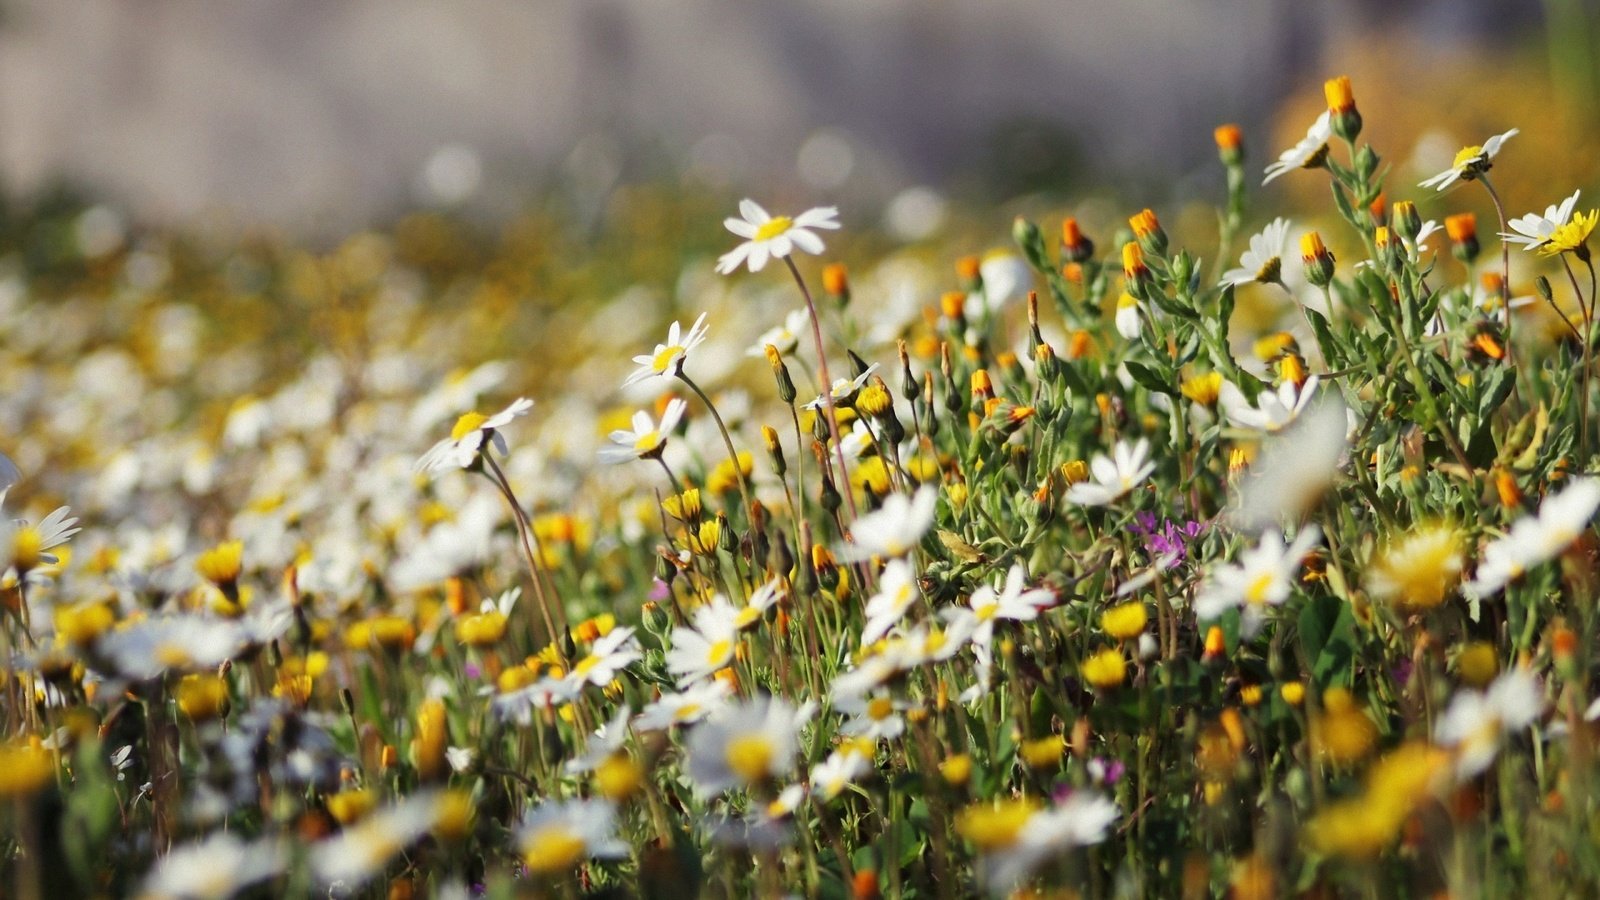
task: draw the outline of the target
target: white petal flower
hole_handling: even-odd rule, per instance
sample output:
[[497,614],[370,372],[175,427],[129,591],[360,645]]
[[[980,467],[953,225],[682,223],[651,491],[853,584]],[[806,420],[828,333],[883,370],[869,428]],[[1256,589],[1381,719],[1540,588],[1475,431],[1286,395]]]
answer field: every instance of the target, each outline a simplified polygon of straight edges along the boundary
[[786,355],[792,353],[798,345],[800,337],[809,327],[809,313],[804,309],[798,309],[787,314],[783,323],[770,329],[759,336],[747,352],[748,357],[765,358],[765,348],[769,345],[773,346],[782,354]]
[[1569,222],[1582,190],[1575,192],[1559,204],[1548,206],[1542,215],[1533,213],[1510,220],[1508,224],[1514,233],[1500,233],[1507,243],[1522,245],[1525,251],[1531,251],[1547,243],[1554,232]]
[[1600,479],[1580,478],[1558,494],[1546,498],[1536,515],[1527,516],[1514,523],[1509,533],[1486,546],[1475,577],[1467,586],[1468,595],[1477,598],[1492,596],[1528,569],[1552,560],[1575,541],[1589,525],[1600,505]]
[[1503,133],[1492,137],[1480,145],[1468,146],[1459,151],[1451,167],[1419,183],[1420,187],[1432,187],[1442,191],[1461,179],[1471,180],[1491,167],[1490,159],[1497,155],[1504,142],[1519,132],[1515,127]]
[[687,332],[683,332],[679,321],[674,321],[669,328],[666,342],[657,345],[653,353],[637,355],[632,360],[637,366],[622,383],[626,386],[655,377],[674,377],[680,372],[689,352],[705,340],[708,329],[706,322],[707,314],[702,312]]
[[1275,530],[1266,532],[1256,546],[1245,551],[1236,562],[1219,564],[1211,570],[1194,603],[1195,616],[1203,623],[1217,619],[1230,609],[1243,607],[1245,611],[1245,631],[1251,634],[1260,625],[1266,607],[1281,605],[1288,597],[1302,560],[1320,540],[1320,530],[1313,524],[1301,530],[1292,543],[1286,545],[1282,535]]
[[1262,390],[1253,406],[1232,382],[1225,382],[1220,391],[1218,400],[1231,424],[1238,428],[1268,432],[1276,432],[1291,424],[1306,408],[1315,395],[1320,382],[1319,376],[1311,375],[1302,386],[1297,386],[1291,381],[1285,381],[1274,391]]
[[746,199],[740,203],[740,218],[727,218],[724,226],[734,234],[747,240],[719,258],[715,271],[721,274],[730,274],[744,264],[752,272],[759,272],[770,259],[785,258],[797,249],[813,255],[822,253],[825,245],[812,229],[836,229],[840,227],[835,207],[814,208],[794,217],[773,216],[752,200]]
[[1145,480],[1154,471],[1155,465],[1149,461],[1150,445],[1147,439],[1141,438],[1132,446],[1120,439],[1113,449],[1112,458],[1097,453],[1090,462],[1091,481],[1085,481],[1070,485],[1064,498],[1070,503],[1092,506],[1107,505],[1127,494]]
[[1290,220],[1279,217],[1269,224],[1259,233],[1250,238],[1248,249],[1241,255],[1240,266],[1225,272],[1220,285],[1242,285],[1255,282],[1270,283],[1279,281],[1282,265],[1282,258],[1286,252]]
[[1464,689],[1457,693],[1435,728],[1435,739],[1440,745],[1456,748],[1456,773],[1459,780],[1469,779],[1487,769],[1497,754],[1502,740],[1507,736],[1527,727],[1539,718],[1544,708],[1543,688],[1536,677],[1526,669],[1518,668],[1507,672],[1495,679],[1486,692]]
[[921,487],[911,498],[898,492],[888,495],[879,509],[858,518],[850,528],[851,543],[839,548],[839,559],[846,561],[860,561],[874,556],[901,557],[913,552],[933,522],[937,503],[937,492],[931,487]]
[[650,459],[658,456],[685,413],[688,404],[680,398],[673,398],[668,403],[659,423],[654,422],[649,414],[643,410],[635,412],[632,421],[632,430],[615,430],[608,436],[612,446],[602,447],[598,452],[599,460],[608,463],[623,463],[639,459]]
[[415,464],[415,471],[430,473],[452,468],[468,469],[477,459],[486,439],[503,455],[508,452],[507,444],[498,431],[516,418],[526,415],[533,405],[533,401],[526,398],[519,398],[495,415],[486,417],[473,411],[462,415],[453,426],[450,437],[435,444]]
[[1328,143],[1332,136],[1330,113],[1325,110],[1308,130],[1306,135],[1294,146],[1283,152],[1276,161],[1265,169],[1263,185],[1294,169],[1310,167],[1318,163],[1326,152]]

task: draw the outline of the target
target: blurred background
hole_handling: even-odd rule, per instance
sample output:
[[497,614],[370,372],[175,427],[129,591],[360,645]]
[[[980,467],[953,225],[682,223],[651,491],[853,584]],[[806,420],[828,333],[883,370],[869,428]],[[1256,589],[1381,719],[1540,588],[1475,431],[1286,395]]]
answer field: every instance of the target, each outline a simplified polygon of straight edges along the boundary
[[[103,202],[121,218],[148,224],[273,225],[302,236],[331,236],[423,206],[505,221],[535,197],[560,197],[579,221],[601,215],[618,185],[663,181],[779,202],[841,204],[850,219],[881,212],[894,235],[915,240],[947,214],[946,197],[994,202],[1034,192],[1068,193],[1091,184],[1139,204],[1216,190],[1212,125],[1239,121],[1257,168],[1293,142],[1318,111],[1322,78],[1350,73],[1377,144],[1391,160],[1436,168],[1472,137],[1520,124],[1528,144],[1594,136],[1597,0],[1339,0],[1309,4],[1265,0],[1120,0],[1110,3],[1016,0],[1004,4],[921,0],[814,0],[778,3],[458,0],[252,0],[3,0],[0,4],[0,186],[14,208],[69,193]],[[1561,153],[1562,165],[1594,164],[1594,154]]]

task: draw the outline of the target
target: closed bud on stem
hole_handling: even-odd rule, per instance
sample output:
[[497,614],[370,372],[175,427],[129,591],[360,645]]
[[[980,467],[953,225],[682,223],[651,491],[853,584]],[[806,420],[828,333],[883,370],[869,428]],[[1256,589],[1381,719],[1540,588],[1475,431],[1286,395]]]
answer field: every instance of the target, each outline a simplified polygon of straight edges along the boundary
[[1375,256],[1373,262],[1380,271],[1387,271],[1391,269],[1397,257],[1398,243],[1391,230],[1388,226],[1379,226],[1374,231],[1373,239],[1375,250]]
[[1062,256],[1067,262],[1081,265],[1093,257],[1094,253],[1094,243],[1081,232],[1078,222],[1075,218],[1069,217],[1062,222]]
[[850,297],[850,287],[846,267],[841,263],[833,263],[824,267],[822,274],[822,281],[825,292],[832,297],[842,306],[848,304]]
[[1368,213],[1374,225],[1385,224],[1391,224],[1389,217],[1389,211],[1386,194],[1380,191],[1368,206]]
[[1535,284],[1536,290],[1539,296],[1548,303],[1553,302],[1553,294],[1550,282],[1546,276],[1541,275],[1536,277]]
[[1143,252],[1139,243],[1127,242],[1122,249],[1123,274],[1128,284],[1128,290],[1137,297],[1141,297],[1151,284],[1152,278],[1151,273],[1143,258]]
[[1128,221],[1140,246],[1147,252],[1157,256],[1164,255],[1168,246],[1167,237],[1152,209],[1147,208],[1132,216]]
[[1058,373],[1057,367],[1061,363],[1050,344],[1041,341],[1035,347],[1034,351],[1035,371],[1041,382],[1052,381]]
[[973,291],[981,288],[981,262],[978,256],[963,256],[956,262],[956,269],[959,281],[965,291]]
[[915,400],[919,392],[919,385],[912,370],[910,358],[906,341],[902,339],[898,343],[897,349],[902,372],[902,381],[901,388],[902,396],[909,401]]
[[1218,126],[1214,129],[1214,138],[1218,151],[1220,160],[1225,166],[1232,167],[1240,166],[1243,160],[1242,133],[1240,127],[1236,124],[1231,123]]
[[958,325],[963,322],[966,297],[965,293],[957,291],[942,293],[940,300],[940,311],[943,318],[954,325]]
[[827,547],[816,543],[811,549],[812,565],[819,583],[824,589],[833,590],[838,586],[840,579],[839,568],[833,555]]
[[829,514],[836,512],[842,504],[842,498],[835,486],[832,478],[824,469],[820,492],[820,503]]
[[1334,133],[1348,141],[1354,141],[1361,131],[1362,119],[1356,105],[1350,80],[1346,75],[1325,81],[1325,96],[1330,114],[1330,124]]
[[793,404],[797,396],[797,391],[786,365],[780,353],[774,345],[768,343],[764,349],[776,382],[779,399],[787,405]]
[[772,426],[763,424],[761,428],[763,442],[771,460],[775,474],[782,479],[787,471],[786,461],[780,440],[777,432]]
[[1445,228],[1448,236],[1452,243],[1452,254],[1464,263],[1471,264],[1479,256],[1480,248],[1476,233],[1475,213],[1467,212],[1448,216],[1445,221]]
[[1300,241],[1302,258],[1308,282],[1318,287],[1323,287],[1331,282],[1334,270],[1335,260],[1332,254],[1327,249],[1316,231],[1310,231],[1301,236]]
[[1401,237],[1408,241],[1414,241],[1420,232],[1422,224],[1420,215],[1412,201],[1401,201],[1394,204],[1391,225]]
[[870,367],[861,357],[852,350],[847,350],[847,355],[851,363],[852,369],[852,378],[858,378],[865,374]]
[[971,392],[974,400],[987,401],[995,397],[992,381],[986,369],[977,369],[971,375]]
[[[832,435],[825,410],[819,409],[813,412],[811,426],[812,434],[815,440],[824,444],[829,441]],[[826,459],[822,464],[827,465]]]

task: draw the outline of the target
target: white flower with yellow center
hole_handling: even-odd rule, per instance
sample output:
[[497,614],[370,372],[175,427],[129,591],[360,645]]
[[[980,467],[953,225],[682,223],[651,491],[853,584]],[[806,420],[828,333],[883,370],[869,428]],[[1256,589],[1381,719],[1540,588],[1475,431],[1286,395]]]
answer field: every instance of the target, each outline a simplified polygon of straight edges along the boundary
[[730,789],[760,784],[786,775],[794,770],[799,729],[815,710],[811,704],[798,709],[782,698],[760,697],[748,702],[728,705],[690,732],[687,743],[687,772],[699,797],[714,796]]
[[702,312],[687,332],[683,332],[679,321],[674,321],[669,328],[666,342],[657,345],[653,353],[638,355],[631,360],[638,366],[622,383],[626,386],[654,377],[676,377],[681,370],[689,352],[705,340],[708,329],[706,322],[707,314]]
[[680,626],[673,629],[670,647],[666,654],[667,669],[677,677],[679,686],[686,687],[732,664],[735,659],[739,639],[740,613],[723,595],[718,595],[695,611],[692,627]]
[[503,455],[509,453],[505,438],[497,432],[516,418],[526,415],[533,405],[533,400],[520,398],[495,415],[487,416],[474,412],[468,412],[459,417],[451,431],[450,437],[438,442],[419,459],[413,468],[418,472],[431,473],[452,468],[467,469],[477,461],[486,439]]
[[97,644],[97,651],[112,663],[117,674],[136,680],[154,678],[169,670],[191,672],[212,670],[244,649],[244,632],[236,621],[188,615],[174,615],[140,620],[102,635]]
[[1112,801],[1093,791],[1076,790],[1057,806],[1042,809],[1032,800],[1006,800],[969,808],[957,820],[957,831],[980,851],[982,863],[981,880],[995,896],[1004,896],[1014,890],[1043,863],[1074,848],[1102,843],[1121,812]]
[[860,780],[873,771],[872,761],[855,747],[846,747],[835,751],[823,762],[813,767],[810,773],[810,784],[814,796],[825,802],[834,799],[848,786]]
[[1150,445],[1147,439],[1141,438],[1132,446],[1122,439],[1114,446],[1112,457],[1097,453],[1091,460],[1089,468],[1092,479],[1075,483],[1068,488],[1065,498],[1069,503],[1088,506],[1108,505],[1124,496],[1150,476],[1156,466],[1149,462]]
[[382,871],[396,856],[429,833],[437,824],[443,804],[441,792],[431,791],[408,796],[384,809],[371,813],[354,826],[345,829],[333,837],[315,844],[310,851],[311,867],[319,882],[347,893]]
[[611,802],[599,800],[549,801],[529,814],[517,832],[516,841],[524,865],[529,872],[539,876],[550,876],[565,873],[589,858],[617,859],[628,856],[628,846],[615,836],[616,809]]
[[894,626],[899,623],[912,604],[919,598],[920,594],[914,573],[910,565],[902,559],[893,559],[886,565],[878,580],[878,591],[868,602],[865,609],[866,620],[861,639],[862,646],[869,645],[881,639]]
[[1037,618],[1040,609],[1054,605],[1056,598],[1052,591],[1040,588],[1026,589],[1022,566],[1014,564],[1008,572],[1003,589],[998,591],[987,585],[981,586],[970,595],[966,609],[959,607],[943,610],[945,619],[959,623],[959,631],[970,634],[970,640],[976,644],[989,645],[992,641],[995,624],[999,620],[1031,621]]
[[657,700],[645,706],[633,723],[636,730],[643,732],[663,730],[678,725],[687,725],[701,721],[714,713],[726,704],[732,693],[732,687],[727,681],[709,680],[692,686],[676,694],[664,694]]
[[1125,291],[1118,298],[1114,315],[1114,325],[1119,335],[1127,341],[1136,341],[1141,334],[1144,315],[1142,306],[1136,297]]
[[1324,111],[1297,144],[1280,154],[1276,162],[1265,168],[1263,185],[1292,170],[1319,167],[1326,155],[1332,132],[1329,112]]
[[1456,756],[1455,770],[1458,779],[1466,780],[1484,771],[1493,761],[1504,738],[1527,727],[1539,718],[1544,708],[1543,690],[1537,678],[1525,668],[1515,668],[1496,678],[1486,692],[1464,689],[1458,692],[1436,726],[1435,739],[1440,745],[1455,748]]
[[[830,391],[835,407],[848,406],[880,366],[874,362],[864,371],[853,378],[841,378],[835,379]],[[803,405],[804,410],[821,410],[826,408],[828,399],[819,394],[816,398]]]
[[70,516],[71,508],[64,506],[57,508],[36,524],[0,517],[0,566],[9,567],[10,574],[24,576],[42,566],[53,566],[59,562],[58,555],[48,552],[64,544],[81,530],[77,525],[78,519]]
[[839,229],[835,207],[814,208],[791,218],[787,216],[773,216],[752,200],[746,199],[740,202],[740,218],[727,218],[724,223],[729,232],[747,240],[719,258],[716,269],[719,274],[730,274],[745,264],[751,272],[759,272],[769,260],[788,257],[796,248],[814,256],[824,251],[823,241],[811,229]]
[[932,487],[921,487],[910,497],[900,493],[892,493],[885,498],[879,509],[858,518],[850,528],[851,543],[840,548],[838,556],[842,561],[853,562],[876,556],[888,558],[905,556],[915,550],[934,519],[938,495]]
[[532,724],[532,714],[535,709],[546,710],[574,700],[580,693],[582,682],[568,677],[552,677],[546,676],[532,683],[498,695],[492,701],[492,709],[499,718],[512,721],[524,726]]
[[575,662],[569,676],[580,686],[587,684],[603,687],[611,683],[622,669],[642,657],[632,628],[624,626],[616,628],[606,635],[599,638],[592,644],[587,654]]
[[1545,498],[1536,515],[1527,516],[1514,523],[1509,533],[1486,546],[1475,577],[1467,586],[1468,593],[1476,599],[1493,595],[1527,570],[1555,558],[1583,534],[1600,506],[1600,479],[1580,478],[1558,494]]
[[871,696],[845,696],[838,698],[834,705],[837,712],[852,717],[840,726],[840,734],[876,740],[892,740],[904,733],[906,724],[902,713],[911,707],[908,703],[896,700],[888,694],[876,694]]
[[566,773],[574,775],[592,771],[621,751],[628,736],[631,710],[626,704],[622,704],[611,719],[590,736],[582,754],[565,762],[563,768]]
[[1320,530],[1314,525],[1308,525],[1297,534],[1293,542],[1286,545],[1282,536],[1275,530],[1265,531],[1258,545],[1245,551],[1236,563],[1226,563],[1213,568],[1194,601],[1196,618],[1203,623],[1217,619],[1230,609],[1243,607],[1242,633],[1252,636],[1263,621],[1266,607],[1281,605],[1287,599],[1303,559],[1320,540]]
[[1542,215],[1534,213],[1512,219],[1507,223],[1514,233],[1500,233],[1507,243],[1522,245],[1525,251],[1532,251],[1548,243],[1556,231],[1569,223],[1581,193],[1580,189],[1558,204],[1548,206]]
[[608,436],[613,445],[599,449],[598,456],[602,462],[616,464],[641,459],[655,459],[662,453],[670,436],[677,427],[687,408],[686,402],[679,398],[673,398],[668,403],[658,424],[646,411],[636,411],[632,419],[632,430],[615,430]]
[[1248,248],[1240,257],[1240,266],[1226,271],[1219,285],[1224,286],[1230,285],[1239,286],[1257,282],[1266,284],[1281,283],[1282,258],[1286,250],[1291,221],[1280,217],[1269,224],[1259,233],[1250,238]]
[[1285,381],[1274,390],[1262,390],[1253,404],[1246,398],[1241,390],[1231,382],[1225,382],[1220,390],[1218,399],[1230,423],[1237,428],[1266,432],[1276,432],[1293,423],[1312,401],[1320,384],[1320,377],[1312,374],[1300,387],[1291,381]]
[[753,591],[743,607],[738,608],[734,618],[736,628],[741,631],[750,629],[761,622],[766,613],[786,595],[783,581],[775,577]]
[[1499,151],[1506,140],[1519,133],[1519,129],[1513,128],[1508,131],[1490,138],[1482,144],[1465,147],[1460,150],[1449,168],[1419,183],[1420,187],[1433,187],[1441,192],[1459,180],[1472,180],[1492,167],[1490,161]]

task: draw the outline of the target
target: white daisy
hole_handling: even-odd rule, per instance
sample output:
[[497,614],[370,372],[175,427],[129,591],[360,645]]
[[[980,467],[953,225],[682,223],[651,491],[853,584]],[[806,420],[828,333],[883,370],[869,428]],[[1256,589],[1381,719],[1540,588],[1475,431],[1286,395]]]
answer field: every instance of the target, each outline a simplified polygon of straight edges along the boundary
[[752,200],[746,199],[740,202],[740,218],[727,218],[724,223],[729,231],[747,240],[719,258],[716,269],[719,274],[730,274],[745,264],[752,273],[764,268],[768,260],[787,257],[796,249],[816,256],[824,251],[822,240],[810,229],[836,229],[840,227],[835,207],[814,208],[792,218],[785,216],[774,217]]
[[1299,415],[1296,422],[1271,436],[1243,480],[1229,517],[1235,526],[1250,532],[1270,526],[1285,517],[1298,518],[1320,497],[1337,474],[1348,445],[1349,435],[1358,424],[1352,422],[1352,414],[1339,400],[1330,398],[1311,406]]
[[1461,179],[1472,180],[1491,167],[1490,159],[1497,155],[1504,142],[1519,132],[1515,127],[1506,132],[1489,138],[1484,144],[1465,147],[1457,153],[1451,167],[1419,183],[1420,187],[1432,187],[1442,191]]
[[575,663],[569,675],[580,685],[589,684],[602,687],[610,684],[624,667],[641,658],[641,654],[633,628],[623,626],[614,629],[606,635],[599,638],[591,645],[589,653]]
[[1008,895],[1043,863],[1074,848],[1103,842],[1120,813],[1115,804],[1100,794],[1086,790],[1075,791],[1056,807],[1038,809],[1025,800],[1000,803],[993,812],[982,810],[982,827],[971,824],[978,816],[968,812],[967,836],[979,847],[983,864],[981,875],[983,883],[996,896]]
[[657,700],[645,706],[634,722],[634,728],[641,732],[667,729],[675,725],[686,725],[701,721],[725,705],[732,692],[732,686],[725,681],[712,680],[693,685],[677,694],[664,694]]
[[1525,251],[1531,251],[1547,243],[1554,232],[1569,222],[1582,190],[1575,192],[1559,204],[1548,206],[1542,216],[1534,213],[1510,220],[1507,225],[1516,233],[1500,233],[1507,243],[1523,245]]
[[516,843],[521,853],[523,866],[534,874],[547,876],[566,872],[587,858],[621,859],[629,854],[628,845],[615,836],[616,810],[611,802],[600,800],[549,801],[528,815],[516,834]]
[[685,687],[711,675],[734,662],[738,639],[740,613],[723,595],[716,595],[712,600],[695,611],[692,627],[678,626],[672,631],[670,648],[666,654],[666,663],[669,671],[677,676],[679,687]]
[[1286,545],[1282,536],[1275,530],[1265,531],[1258,545],[1245,551],[1236,562],[1219,564],[1212,569],[1194,601],[1194,611],[1198,621],[1207,622],[1217,619],[1230,609],[1244,607],[1242,632],[1252,636],[1262,623],[1265,607],[1281,605],[1288,597],[1302,560],[1320,540],[1320,530],[1314,525],[1308,525],[1297,534],[1293,542]]
[[895,700],[890,696],[882,694],[874,696],[841,696],[835,703],[835,711],[852,717],[840,726],[840,734],[877,740],[891,740],[904,733],[906,724],[902,712],[909,708],[909,704]]
[[1251,404],[1236,385],[1230,382],[1224,382],[1219,394],[1219,402],[1231,424],[1238,428],[1257,431],[1276,432],[1293,422],[1307,407],[1314,396],[1320,383],[1320,376],[1312,375],[1299,387],[1291,381],[1285,381],[1274,391],[1262,390],[1255,404]]
[[608,436],[613,445],[599,449],[598,456],[601,462],[616,464],[641,459],[652,459],[660,454],[685,413],[688,404],[680,398],[671,398],[663,412],[659,423],[654,422],[649,414],[642,410],[635,412],[632,421],[632,430],[615,430]]
[[1264,171],[1265,177],[1263,185],[1292,170],[1307,167],[1319,162],[1326,152],[1328,143],[1332,136],[1329,111],[1324,111],[1313,124],[1302,139],[1294,146],[1283,152],[1275,163],[1268,166]]
[[[830,392],[836,407],[848,405],[879,367],[879,363],[873,363],[863,372],[854,378],[849,379],[843,378],[835,379]],[[828,399],[819,394],[815,399],[805,404],[803,408],[810,410],[820,410],[826,407]]]
[[187,672],[214,670],[223,662],[236,656],[244,647],[244,634],[238,623],[232,620],[207,618],[191,615],[173,615],[139,620],[123,628],[114,629],[100,637],[95,651],[104,656],[120,675],[137,680],[153,678],[168,670]]
[[1582,535],[1600,506],[1600,479],[1580,478],[1557,495],[1546,497],[1536,515],[1526,516],[1514,523],[1509,533],[1486,546],[1475,579],[1466,586],[1468,594],[1478,599],[1495,594],[1528,569],[1552,560]]
[[1538,719],[1544,708],[1543,690],[1537,678],[1525,668],[1515,668],[1496,678],[1485,693],[1465,688],[1457,693],[1435,729],[1435,739],[1440,745],[1456,748],[1456,778],[1466,780],[1484,771],[1493,761],[1504,738],[1530,725]]
[[1108,505],[1125,495],[1145,480],[1154,471],[1155,465],[1148,461],[1150,449],[1149,440],[1141,438],[1131,446],[1124,440],[1119,440],[1113,449],[1113,455],[1095,454],[1090,463],[1091,481],[1083,481],[1069,486],[1065,496],[1067,502],[1080,505],[1093,506]]
[[142,898],[171,898],[175,900],[223,900],[258,882],[273,878],[283,870],[288,858],[285,846],[274,836],[248,844],[229,832],[219,832],[206,839],[178,846],[159,860],[141,885],[138,896]]
[[850,528],[851,543],[839,548],[839,558],[845,561],[860,561],[874,556],[901,557],[914,551],[935,518],[938,493],[931,487],[921,487],[910,497],[900,493],[890,493],[878,509],[858,518]]
[[872,761],[853,747],[835,751],[823,762],[813,767],[810,773],[810,782],[813,795],[825,802],[838,796],[847,786],[860,780],[873,770]]
[[1237,286],[1255,282],[1272,283],[1280,281],[1282,258],[1286,251],[1290,221],[1280,217],[1269,224],[1259,233],[1250,237],[1248,249],[1240,256],[1240,266],[1226,271],[1220,284]]
[[567,774],[577,775],[591,771],[621,751],[628,735],[631,709],[623,703],[611,719],[590,736],[582,754],[565,762],[563,768]]
[[865,609],[865,622],[861,638],[862,645],[866,646],[876,642],[901,620],[920,594],[914,573],[910,565],[902,559],[893,559],[885,567],[878,580],[878,591],[867,603]]
[[487,417],[475,412],[466,413],[459,418],[453,427],[449,438],[439,441],[422,456],[414,466],[415,471],[429,473],[452,468],[467,469],[477,460],[486,438],[503,455],[508,454],[508,446],[498,430],[516,418],[526,415],[534,402],[528,398],[519,398],[497,414]]
[[408,796],[383,809],[370,814],[358,823],[310,847],[311,869],[321,883],[342,892],[352,891],[377,874],[399,853],[425,836],[434,828],[442,810],[442,793],[431,791]]
[[1039,610],[1054,605],[1056,598],[1053,592],[1044,588],[1025,589],[1024,571],[1020,565],[1014,564],[1008,572],[1003,590],[998,591],[985,584],[973,592],[966,608],[958,607],[944,610],[943,615],[947,620],[963,622],[959,630],[970,634],[972,643],[986,645],[991,644],[995,622],[999,620],[1031,621],[1037,618]]
[[689,352],[705,340],[708,329],[706,322],[707,314],[702,312],[686,334],[678,321],[674,321],[669,328],[666,343],[656,345],[654,353],[635,356],[632,361],[638,366],[623,382],[624,387],[657,376],[674,377],[680,372]]
[[727,705],[690,732],[687,742],[687,772],[699,796],[709,797],[733,788],[756,784],[791,773],[795,766],[799,729],[816,710],[811,703],[798,709],[782,698],[759,697],[750,701]]

